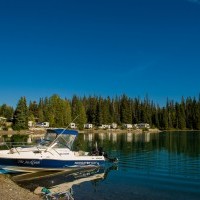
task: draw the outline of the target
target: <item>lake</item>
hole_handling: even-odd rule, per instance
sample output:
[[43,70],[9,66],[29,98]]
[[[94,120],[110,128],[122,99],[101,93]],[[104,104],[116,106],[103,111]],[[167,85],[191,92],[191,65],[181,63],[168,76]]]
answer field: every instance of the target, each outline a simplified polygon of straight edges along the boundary
[[80,173],[75,172],[70,174],[60,174],[42,179],[20,182],[18,184],[33,191],[37,186],[46,188],[59,185],[69,191],[75,200],[90,199],[98,200],[103,199],[108,200],[113,199],[136,199],[140,200],[147,199],[157,200],[164,199],[170,200],[177,199],[187,199],[194,200],[199,199],[200,195],[200,132],[195,131],[185,132],[181,132],[144,133],[140,134],[128,133],[118,134],[113,132],[101,133],[97,134],[91,133],[79,134],[78,138],[75,145],[77,149],[88,150],[92,148],[96,142],[111,156],[118,157],[119,161],[117,164],[112,164],[108,165],[103,169],[80,172]]

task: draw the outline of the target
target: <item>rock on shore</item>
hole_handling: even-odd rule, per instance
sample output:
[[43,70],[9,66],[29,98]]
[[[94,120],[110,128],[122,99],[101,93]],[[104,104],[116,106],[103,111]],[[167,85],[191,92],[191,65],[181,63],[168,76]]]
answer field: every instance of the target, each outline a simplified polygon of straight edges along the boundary
[[0,174],[0,200],[40,200],[43,198],[39,196],[34,194],[31,192],[25,189],[20,187],[11,180],[8,175],[6,175]]

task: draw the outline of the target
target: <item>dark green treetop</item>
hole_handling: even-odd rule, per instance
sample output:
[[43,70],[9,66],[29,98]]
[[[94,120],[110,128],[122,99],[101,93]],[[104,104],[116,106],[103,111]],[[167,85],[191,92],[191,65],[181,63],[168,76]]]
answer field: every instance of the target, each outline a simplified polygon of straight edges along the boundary
[[13,122],[13,129],[16,130],[23,130],[28,129],[28,110],[27,106],[26,99],[25,97],[21,97],[17,105],[16,109],[14,113]]

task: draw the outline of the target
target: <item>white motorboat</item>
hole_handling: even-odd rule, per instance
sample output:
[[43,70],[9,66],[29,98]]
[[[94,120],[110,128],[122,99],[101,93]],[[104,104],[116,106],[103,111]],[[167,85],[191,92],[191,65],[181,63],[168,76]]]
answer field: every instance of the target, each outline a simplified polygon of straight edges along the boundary
[[47,129],[47,133],[42,141],[39,145],[28,147],[14,147],[7,150],[0,150],[0,169],[10,172],[27,172],[50,171],[59,171],[72,169],[85,167],[89,167],[100,166],[104,165],[106,160],[106,156],[104,156],[102,152],[98,153],[92,154],[88,152],[78,151],[73,151],[72,146],[75,139],[79,132],[75,130],[70,130],[64,129],[57,128],[53,129]]

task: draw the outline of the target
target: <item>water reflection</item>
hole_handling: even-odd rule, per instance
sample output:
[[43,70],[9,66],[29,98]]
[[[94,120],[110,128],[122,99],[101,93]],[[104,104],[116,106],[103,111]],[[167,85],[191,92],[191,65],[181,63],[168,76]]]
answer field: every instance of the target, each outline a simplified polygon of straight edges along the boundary
[[87,134],[84,134],[84,140],[86,141],[89,140],[87,141],[92,142],[93,138],[93,134],[91,133]]
[[[90,196],[87,192],[89,187],[84,187],[75,190],[80,192],[78,195],[79,199],[90,199],[94,195],[96,199],[155,199],[168,199],[172,200],[177,199],[199,199],[200,183],[199,184],[200,174],[200,132],[183,132],[173,132],[151,133],[150,132],[138,133],[129,132],[119,133],[112,131],[98,134],[94,133],[91,145],[94,145],[96,141],[108,154],[119,158],[119,171],[112,176],[109,176],[109,184],[101,184],[101,192],[94,192],[90,190]],[[80,140],[84,136],[79,135],[79,142],[86,147],[88,140]]]
[[43,196],[47,199],[51,200],[52,199],[60,199],[62,196],[62,199],[74,199],[73,194],[73,186],[81,184],[85,182],[92,182],[95,187],[98,187],[98,182],[105,180],[108,174],[111,170],[117,170],[117,165],[113,165],[106,168],[100,167],[102,168],[90,168],[78,170],[74,170],[65,172],[40,172],[24,174],[16,175],[11,178],[22,187],[27,189],[35,193]]
[[[136,152],[140,149],[144,149],[148,148],[148,150],[158,150],[165,149],[172,153],[182,153],[186,154],[190,156],[200,156],[200,148],[199,144],[200,140],[200,132],[181,132],[174,132],[152,133],[148,132],[142,133],[134,133],[130,132],[126,133],[122,133],[122,134],[114,132],[99,133],[89,133],[91,134],[86,133],[82,136],[80,135],[78,140],[82,148],[86,148],[83,150],[88,150],[87,148],[93,146],[96,142],[103,147],[108,150],[112,150],[112,148],[120,150],[123,150],[127,152],[128,149],[132,152],[135,148]],[[132,146],[131,151],[130,149],[130,145]]]
[[[156,200],[163,199],[168,199],[172,200],[177,199],[199,199],[200,192],[200,132],[182,132],[144,133],[134,133],[130,132],[121,134],[116,132],[108,132],[79,134],[75,144],[74,148],[86,151],[90,151],[96,142],[100,146],[111,156],[118,157],[119,161],[118,166],[118,170],[113,172],[114,167],[101,169],[91,169],[88,171],[74,171],[70,173],[48,175],[50,174],[42,175],[39,174],[39,178],[27,180],[15,180],[21,185],[32,191],[39,190],[45,192],[45,188],[53,193],[53,187],[59,195],[68,195],[68,198],[83,199],[93,199],[97,200],[106,199],[152,199]],[[108,172],[110,176],[107,178]],[[77,188],[76,184],[80,184]],[[47,194],[48,198],[51,196]]]
[[131,133],[127,133],[127,138],[126,136],[127,141],[126,139],[127,142],[132,142],[133,138],[133,134]]
[[115,143],[117,142],[117,133],[113,133],[111,134],[112,140],[112,142]]

